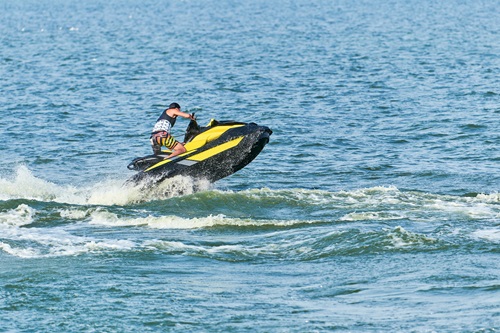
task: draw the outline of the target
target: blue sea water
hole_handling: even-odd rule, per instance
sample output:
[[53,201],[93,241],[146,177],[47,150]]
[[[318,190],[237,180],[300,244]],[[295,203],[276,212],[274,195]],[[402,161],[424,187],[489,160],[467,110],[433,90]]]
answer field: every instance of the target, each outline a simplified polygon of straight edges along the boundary
[[[500,328],[500,121],[500,14],[497,0],[400,1],[290,0],[263,1],[199,0],[24,1],[2,0],[0,8],[0,332],[498,332]],[[160,112],[174,100],[204,123],[212,118],[251,121],[273,128],[272,139],[255,161],[237,173],[214,184],[187,178],[173,178],[148,191],[121,185],[134,174],[125,167],[133,158],[150,153],[149,132]],[[187,120],[179,119],[172,133],[181,139]]]

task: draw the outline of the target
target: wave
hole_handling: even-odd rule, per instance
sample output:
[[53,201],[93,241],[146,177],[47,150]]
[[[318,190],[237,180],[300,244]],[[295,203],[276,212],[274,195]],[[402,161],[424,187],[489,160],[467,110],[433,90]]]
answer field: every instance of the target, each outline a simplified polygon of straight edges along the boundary
[[358,255],[368,253],[381,253],[389,251],[402,251],[435,249],[443,246],[442,242],[425,235],[407,231],[402,226],[372,230],[358,227],[352,228],[336,228],[325,233],[323,228],[306,228],[290,229],[285,227],[304,225],[304,221],[276,221],[235,219],[222,216],[211,216],[203,218],[184,219],[174,216],[121,219],[115,214],[97,209],[81,215],[71,211],[60,211],[63,217],[79,219],[88,214],[90,218],[89,224],[108,227],[127,226],[167,229],[172,228],[178,229],[203,228],[218,226],[243,226],[274,227],[266,233],[244,233],[225,241],[216,241],[212,238],[197,237],[187,240],[177,240],[129,238],[106,238],[86,228],[85,236],[73,234],[74,228],[59,226],[44,228],[33,226],[37,211],[24,203],[15,208],[0,214],[0,250],[10,255],[22,258],[38,258],[60,256],[72,256],[86,254],[97,254],[111,252],[142,252],[158,251],[163,253],[205,257],[218,260],[233,261],[259,260],[266,258],[281,260],[315,260],[340,255]]
[[[202,257],[225,261],[242,261],[267,259],[301,261],[322,260],[337,256],[354,256],[401,252],[439,251],[479,242],[481,249],[485,242],[495,245],[499,242],[499,229],[490,225],[465,229],[464,225],[451,226],[447,224],[434,226],[429,233],[427,223],[410,224],[405,220],[405,227],[397,223],[392,226],[382,221],[374,225],[367,219],[363,223],[343,220],[328,222],[317,220],[281,220],[232,218],[222,215],[210,215],[205,217],[183,218],[175,215],[134,217],[121,216],[102,207],[57,209],[61,218],[74,223],[45,226],[37,222],[42,212],[24,203],[14,208],[0,212],[0,250],[13,256],[24,258],[33,258],[90,254],[113,253],[159,252],[170,255],[181,255]],[[206,237],[206,232],[183,234],[182,230],[209,230],[211,237]],[[154,232],[161,229],[175,232]]]
[[21,199],[77,205],[106,206],[125,206],[183,197],[193,203],[202,201],[206,204],[218,204],[222,201],[229,204],[257,206],[262,209],[269,208],[275,209],[281,207],[311,210],[352,210],[343,217],[344,220],[387,219],[411,218],[411,212],[436,211],[459,213],[472,217],[499,217],[500,193],[479,193],[460,197],[412,191],[402,191],[395,187],[376,187],[336,192],[298,188],[284,189],[273,189],[265,188],[240,191],[220,190],[205,181],[196,181],[187,177],[176,177],[165,181],[152,189],[145,189],[138,186],[124,186],[124,180],[111,179],[84,186],[60,185],[46,181],[37,177],[25,166],[19,166],[15,172],[15,176],[10,178],[0,178],[0,200],[4,201]]
[[[259,260],[262,256],[279,260],[319,260],[339,255],[357,255],[403,251],[434,251],[469,243],[497,245],[500,208],[498,193],[457,196],[408,191],[403,191],[395,187],[376,187],[337,192],[296,188],[286,189],[263,188],[240,191],[222,190],[184,178],[169,180],[149,192],[123,187],[121,181],[109,180],[84,187],[59,185],[37,178],[25,167],[19,167],[12,179],[0,178],[0,252],[23,258],[76,255],[115,252],[159,251],[163,253],[205,257],[220,260]],[[211,236],[207,239],[221,239],[216,242],[205,240],[207,229]]]
[[451,246],[447,243],[421,234],[410,232],[399,226],[375,231],[362,231],[358,229],[337,231],[333,231],[325,234],[320,234],[313,232],[306,236],[304,232],[293,232],[277,231],[267,234],[262,239],[251,235],[236,241],[219,242],[199,240],[191,241],[153,239],[145,241],[141,244],[141,249],[172,255],[178,255],[200,257],[223,261],[256,261],[263,260],[310,261],[321,260],[341,256],[353,256],[379,254],[394,252],[411,252],[445,250]]
[[500,228],[496,227],[498,228],[488,228],[475,231],[472,235],[477,238],[483,240],[495,243],[500,243]]
[[299,215],[311,217],[314,219],[331,221],[333,217],[337,221],[385,221],[406,220],[424,222],[442,218],[449,220],[493,220],[497,221],[500,217],[500,207],[498,199],[498,193],[488,194],[479,194],[474,197],[470,197],[436,194],[413,191],[402,191],[395,187],[374,187],[347,191],[332,192],[326,191],[302,189],[287,189],[275,190],[266,188],[260,189],[254,189],[238,192],[212,190],[208,192],[196,193],[194,197],[205,202],[230,202],[238,205],[243,209],[246,205],[250,207],[257,207],[261,211],[269,210],[268,215],[277,210],[276,216],[282,215],[288,210],[293,211],[295,216]]
[[43,228],[31,227],[25,227],[33,224],[37,211],[25,204],[21,204],[16,208],[0,213],[0,249],[11,255],[23,258],[32,258],[52,256],[62,256],[75,255],[103,249],[122,250],[128,250],[135,246],[132,242],[127,240],[105,239],[98,240],[92,237],[77,236],[73,235],[62,227]]
[[177,177],[164,181],[156,187],[147,191],[139,186],[124,186],[124,180],[112,179],[103,181],[90,185],[82,187],[58,185],[36,177],[33,174],[26,166],[20,166],[16,169],[14,178],[0,178],[0,200],[22,199],[80,205],[114,205],[123,206],[148,201],[166,199],[180,195],[192,194],[200,190],[204,190],[210,188],[210,184],[205,181],[196,181],[187,177]]
[[189,178],[179,177],[165,181],[153,189],[145,190],[138,187],[128,187],[118,180],[107,180],[83,187],[57,185],[35,177],[26,167],[19,167],[13,179],[0,178],[0,212],[16,207],[21,202],[31,207],[44,206],[51,207],[58,206],[59,218],[63,220],[80,220],[94,224],[114,226],[147,226],[152,228],[179,229],[191,229],[225,225],[248,226],[287,226],[305,223],[351,223],[367,221],[382,222],[412,221],[416,222],[449,221],[498,221],[500,217],[499,193],[456,196],[410,191],[402,191],[395,187],[377,187],[335,192],[297,188],[285,189],[273,189],[265,188],[240,191],[214,189],[209,183],[196,182]]

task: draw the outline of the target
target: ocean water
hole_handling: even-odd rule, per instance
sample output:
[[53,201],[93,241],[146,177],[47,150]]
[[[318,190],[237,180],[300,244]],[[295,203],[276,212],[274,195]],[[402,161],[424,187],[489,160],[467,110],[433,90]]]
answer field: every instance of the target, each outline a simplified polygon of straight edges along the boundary
[[[400,1],[290,0],[262,1],[168,0],[4,1],[0,5],[0,332],[498,332],[500,328],[500,14],[497,0]],[[273,128],[272,139],[255,161],[237,173],[214,184],[182,177],[168,180],[148,191],[122,185],[133,173],[125,167],[133,158],[150,153],[149,132],[160,112],[171,102],[177,102],[204,123],[212,118],[251,121]],[[172,133],[180,139],[188,121],[179,119]]]

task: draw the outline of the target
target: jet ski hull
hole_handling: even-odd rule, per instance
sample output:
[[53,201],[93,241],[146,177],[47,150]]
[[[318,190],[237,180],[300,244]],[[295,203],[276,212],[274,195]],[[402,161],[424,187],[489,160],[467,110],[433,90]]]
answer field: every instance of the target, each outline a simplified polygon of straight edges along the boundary
[[[139,172],[128,181],[134,183],[156,183],[178,175],[187,176],[197,179],[203,179],[214,182],[230,175],[243,168],[256,158],[268,142],[272,132],[267,126],[260,126],[254,123],[220,122],[215,122],[215,125],[204,128],[201,128],[192,120],[186,132],[185,145],[187,152],[171,159],[165,159],[169,154],[151,155],[136,159],[129,164],[128,168]],[[189,132],[192,127],[196,128],[194,134]]]

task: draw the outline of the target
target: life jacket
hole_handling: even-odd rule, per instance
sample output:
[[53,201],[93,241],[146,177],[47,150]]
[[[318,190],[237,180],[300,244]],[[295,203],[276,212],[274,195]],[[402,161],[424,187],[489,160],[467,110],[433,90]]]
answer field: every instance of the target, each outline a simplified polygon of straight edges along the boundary
[[177,117],[172,117],[167,114],[167,110],[164,110],[160,116],[157,120],[151,133],[155,133],[164,131],[168,133],[170,133],[171,128],[173,127],[176,121]]

